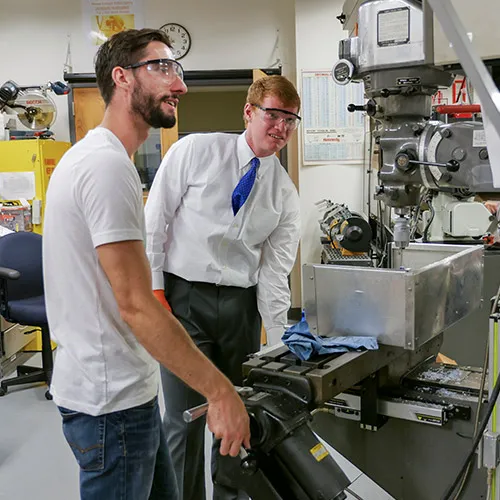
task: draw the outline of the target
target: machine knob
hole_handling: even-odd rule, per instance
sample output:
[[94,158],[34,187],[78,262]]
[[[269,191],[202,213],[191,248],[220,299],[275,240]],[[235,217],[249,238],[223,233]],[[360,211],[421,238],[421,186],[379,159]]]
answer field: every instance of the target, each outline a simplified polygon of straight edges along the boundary
[[456,160],[452,159],[446,164],[446,168],[448,172],[454,172],[458,171],[460,167],[460,163]]
[[344,237],[349,240],[355,242],[359,241],[362,238],[363,234],[362,229],[358,226],[351,226],[350,228],[349,226],[345,232]]
[[258,468],[257,461],[255,457],[251,455],[248,455],[241,460],[241,464],[240,465],[243,472],[248,475],[252,475],[256,472]]
[[479,151],[479,158],[482,160],[487,160],[489,155],[487,149],[484,148]]
[[413,163],[417,160],[417,156],[415,152],[411,150],[403,150],[398,153],[395,158],[395,166],[401,171],[405,172],[413,168]]
[[410,159],[407,153],[401,153],[396,156],[395,161],[397,167],[404,170],[409,166],[410,163]]

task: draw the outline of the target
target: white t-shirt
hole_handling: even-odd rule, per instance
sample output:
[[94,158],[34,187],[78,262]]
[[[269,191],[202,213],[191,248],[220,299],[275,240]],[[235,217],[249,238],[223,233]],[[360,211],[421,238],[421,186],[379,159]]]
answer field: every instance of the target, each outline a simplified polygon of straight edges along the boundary
[[141,184],[137,171],[131,162],[123,145],[110,130],[99,127],[90,132],[64,155],[51,177],[47,195],[44,224],[43,247],[45,298],[51,336],[58,345],[50,390],[57,405],[92,415],[97,415],[130,408],[148,402],[158,393],[159,365],[142,346],[121,316],[110,284],[99,263],[96,248],[103,244],[131,240],[145,240],[144,217]]

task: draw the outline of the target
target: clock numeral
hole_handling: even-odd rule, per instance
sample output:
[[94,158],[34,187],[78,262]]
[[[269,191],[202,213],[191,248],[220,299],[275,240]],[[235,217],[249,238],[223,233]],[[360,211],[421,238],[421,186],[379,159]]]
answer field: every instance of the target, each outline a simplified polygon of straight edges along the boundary
[[170,27],[170,31],[173,32],[175,31],[175,27]]

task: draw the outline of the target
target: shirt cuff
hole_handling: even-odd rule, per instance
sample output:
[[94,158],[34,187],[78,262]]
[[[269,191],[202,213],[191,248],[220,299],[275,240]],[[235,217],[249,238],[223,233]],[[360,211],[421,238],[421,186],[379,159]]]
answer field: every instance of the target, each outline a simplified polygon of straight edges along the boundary
[[162,271],[158,271],[156,272],[152,272],[152,284],[153,290],[157,290],[159,289],[164,290],[164,276]]
[[277,327],[272,327],[268,329],[266,329],[267,343],[266,345],[269,346],[275,345],[281,341],[281,338],[285,331],[285,327],[279,326],[275,326]]

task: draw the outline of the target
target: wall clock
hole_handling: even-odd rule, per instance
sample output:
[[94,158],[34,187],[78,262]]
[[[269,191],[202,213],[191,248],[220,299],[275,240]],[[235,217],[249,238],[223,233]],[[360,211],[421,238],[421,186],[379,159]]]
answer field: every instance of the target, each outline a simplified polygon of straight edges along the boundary
[[160,27],[160,30],[164,31],[168,36],[170,40],[172,45],[174,58],[178,60],[183,58],[189,51],[191,47],[191,37],[189,33],[186,28],[176,23],[168,23]]

